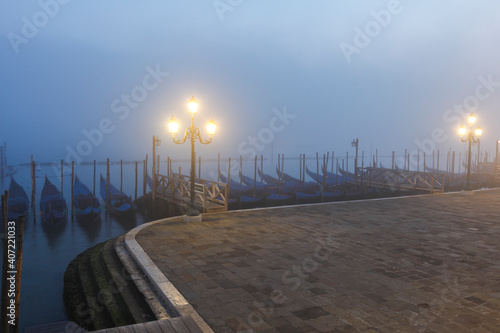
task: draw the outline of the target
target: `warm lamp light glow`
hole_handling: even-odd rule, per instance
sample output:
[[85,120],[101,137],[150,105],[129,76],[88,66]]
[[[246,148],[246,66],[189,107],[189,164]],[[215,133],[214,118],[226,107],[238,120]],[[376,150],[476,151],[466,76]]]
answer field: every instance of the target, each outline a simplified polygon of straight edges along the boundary
[[470,125],[474,124],[476,120],[476,116],[473,114],[475,113],[471,113],[468,117],[468,121]]
[[192,97],[188,103],[189,113],[192,115],[196,114],[198,105],[198,103],[195,99],[193,95]]
[[209,122],[207,124],[207,129],[208,135],[213,136],[215,134],[216,128],[216,124],[213,120],[212,117]]
[[169,123],[168,122],[168,126],[170,134],[175,135],[176,135],[178,131],[179,125],[178,121],[176,120],[174,116],[173,116]]
[[482,135],[482,131],[481,127],[478,126],[475,130],[475,134],[478,138],[479,137]]
[[459,132],[460,136],[465,136],[467,131],[464,125],[462,124],[463,125],[459,128]]

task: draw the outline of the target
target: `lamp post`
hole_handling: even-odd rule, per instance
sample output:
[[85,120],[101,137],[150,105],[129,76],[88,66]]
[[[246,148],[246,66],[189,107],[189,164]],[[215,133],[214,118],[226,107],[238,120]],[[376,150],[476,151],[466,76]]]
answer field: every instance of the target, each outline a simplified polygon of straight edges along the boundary
[[461,137],[461,142],[468,142],[468,163],[466,183],[463,192],[468,194],[472,193],[472,186],[470,182],[472,153],[471,150],[472,143],[476,143],[479,142],[480,137],[482,133],[482,129],[478,126],[473,129],[473,126],[476,121],[476,116],[472,112],[468,117],[469,130],[463,124],[459,129],[459,133]]
[[199,213],[194,204],[195,192],[195,162],[196,158],[195,149],[195,142],[197,138],[201,144],[208,144],[212,142],[212,139],[216,129],[216,124],[212,119],[206,124],[209,137],[208,141],[201,138],[201,132],[199,128],[195,127],[194,122],[194,118],[196,114],[198,106],[198,101],[194,100],[194,96],[188,101],[188,109],[191,116],[191,125],[185,129],[185,133],[183,139],[179,140],[175,139],[175,135],[178,133],[179,125],[178,121],[173,116],[168,125],[170,134],[172,135],[173,142],[177,144],[183,144],[189,137],[191,144],[191,162],[190,185],[190,203],[188,211],[185,215],[192,216],[197,216]]

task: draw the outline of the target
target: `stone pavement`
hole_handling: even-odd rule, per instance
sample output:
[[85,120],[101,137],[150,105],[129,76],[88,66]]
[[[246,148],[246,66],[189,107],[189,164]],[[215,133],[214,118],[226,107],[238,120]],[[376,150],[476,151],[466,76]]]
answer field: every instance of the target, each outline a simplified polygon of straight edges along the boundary
[[457,194],[431,195],[379,200],[343,202],[327,204],[209,214],[204,215],[203,223],[185,223],[180,219],[172,219],[147,226],[137,233],[136,240],[157,266],[215,332],[391,332],[500,332],[500,190],[476,191],[474,197]]

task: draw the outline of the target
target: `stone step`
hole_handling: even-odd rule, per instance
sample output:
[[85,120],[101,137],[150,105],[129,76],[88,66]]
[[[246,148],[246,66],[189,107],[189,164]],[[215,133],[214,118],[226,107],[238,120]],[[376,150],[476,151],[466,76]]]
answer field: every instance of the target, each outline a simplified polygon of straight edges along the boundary
[[115,296],[120,298],[120,302],[126,307],[127,316],[130,315],[135,323],[143,323],[155,319],[153,314],[150,308],[132,281],[122,262],[120,260],[115,250],[115,240],[113,239],[106,243],[101,254],[101,259],[104,272],[107,276],[111,291],[116,294]]
[[50,323],[27,327],[24,329],[24,333],[78,333],[89,332],[82,328],[75,323],[68,321],[62,322]]
[[116,238],[115,245],[115,250],[120,260],[135,284],[140,293],[142,294],[157,320],[158,319],[167,319],[172,317],[173,312],[157,293],[155,293],[153,287],[144,273],[138,266],[130,255],[124,244],[125,235],[123,235]]

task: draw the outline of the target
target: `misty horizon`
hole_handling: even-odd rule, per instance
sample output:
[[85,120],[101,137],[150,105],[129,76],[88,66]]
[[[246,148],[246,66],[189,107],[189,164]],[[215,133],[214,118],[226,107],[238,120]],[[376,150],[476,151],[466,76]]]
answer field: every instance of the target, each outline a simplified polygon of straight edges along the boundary
[[3,5],[0,27],[3,36],[1,50],[2,60],[0,142],[7,141],[9,164],[29,163],[31,154],[38,162],[65,161],[141,160],[151,153],[151,137],[156,134],[163,142],[156,150],[162,157],[189,159],[189,146],[173,144],[166,125],[173,115],[180,121],[181,131],[190,123],[186,102],[193,96],[200,102],[195,122],[206,139],[205,124],[212,116],[218,126],[211,145],[197,145],[197,154],[205,159],[216,159],[219,152],[223,158],[284,153],[288,158],[335,151],[336,155],[354,154],[350,141],[357,137],[368,161],[378,148],[380,156],[404,155],[404,151],[465,151],[457,130],[469,112],[475,112],[483,129],[481,150],[492,154],[500,134],[499,92],[500,75],[496,60],[500,50],[495,38],[500,27],[495,15],[495,1],[430,4],[407,1],[379,1],[363,4],[300,1],[264,3],[214,1],[167,4],[102,3],[92,2],[81,3],[59,0]]

